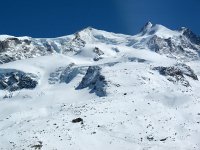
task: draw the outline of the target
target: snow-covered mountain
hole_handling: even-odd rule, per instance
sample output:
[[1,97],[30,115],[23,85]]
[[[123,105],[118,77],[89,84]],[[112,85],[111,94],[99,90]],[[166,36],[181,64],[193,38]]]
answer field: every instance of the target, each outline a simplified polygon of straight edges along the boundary
[[17,37],[5,35],[0,35],[0,145],[0,149],[5,150],[22,149],[67,150],[91,150],[95,149],[99,150],[106,149],[112,150],[123,149],[128,150],[132,149],[145,150],[165,150],[172,149],[176,150],[189,149],[200,150],[200,93],[198,92],[200,87],[199,79],[200,75],[200,37],[194,34],[190,29],[184,28],[174,31],[167,28],[161,25],[154,25],[148,22],[141,30],[138,34],[133,36],[129,35],[117,34],[99,30],[89,27],[78,32],[72,35],[62,37],[43,39],[27,37]]

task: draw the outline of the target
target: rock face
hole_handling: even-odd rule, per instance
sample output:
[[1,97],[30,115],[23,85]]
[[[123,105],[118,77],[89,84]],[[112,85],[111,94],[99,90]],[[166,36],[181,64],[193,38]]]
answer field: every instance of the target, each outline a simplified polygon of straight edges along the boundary
[[37,85],[38,84],[37,79],[38,77],[36,75],[29,73],[25,73],[21,71],[8,69],[0,69],[0,90],[4,90],[13,91],[24,89],[34,89]]
[[191,43],[190,42],[187,38],[183,36],[177,37],[171,37],[166,39],[164,38],[159,37],[156,35],[154,35],[147,43],[147,47],[151,50],[157,52],[155,53],[164,54],[170,57],[182,57],[193,60],[198,59],[199,57],[198,51],[199,51],[197,47]]
[[49,79],[49,84],[61,83],[65,83],[67,84],[71,82],[78,74],[80,75],[84,75],[80,83],[76,88],[76,90],[80,90],[85,88],[89,88],[90,89],[90,93],[94,93],[98,96],[103,97],[101,96],[106,96],[106,87],[107,83],[104,76],[101,73],[101,67],[97,66],[91,66],[87,67],[87,66],[78,67],[73,64],[70,64],[70,65],[66,67],[62,67],[58,68],[55,72],[51,73]]
[[65,83],[67,84],[71,82],[78,74],[84,74],[85,72],[85,67],[78,67],[74,65],[76,64],[71,63],[73,64],[71,64],[66,67],[61,67],[55,70],[57,71],[50,73],[50,76],[48,80],[49,82],[49,84],[61,83]]
[[197,45],[200,45],[200,37],[198,36],[189,29],[187,28],[182,27],[180,30],[183,34],[185,36],[193,43]]
[[96,46],[93,50],[93,51],[95,54],[96,55],[94,59],[92,60],[97,61],[103,58],[100,56],[104,54],[104,52],[97,47]]
[[76,77],[80,72],[81,74],[81,68],[77,67],[73,68],[66,68],[61,74],[60,78],[60,82],[63,83],[63,82],[67,84],[70,83],[71,79],[72,81],[74,77]]
[[190,77],[195,80],[198,80],[198,77],[197,76],[191,68],[185,64],[177,64],[176,67],[177,67],[181,70],[183,74],[189,77]]
[[151,22],[147,22],[141,30],[141,33],[144,35],[147,31],[151,29],[153,25]]
[[79,52],[80,49],[84,47],[85,47],[86,42],[82,39],[79,33],[75,33],[75,37],[71,40],[69,41],[68,46],[69,51],[72,51]]
[[169,77],[168,78],[168,80],[174,83],[176,82],[180,82],[183,85],[187,87],[190,86],[189,82],[186,80],[184,76],[186,76],[190,77],[194,80],[198,80],[198,77],[197,76],[192,69],[188,66],[184,64],[177,64],[177,65],[169,67],[163,67],[161,66],[153,68],[153,70],[158,70],[161,75]]
[[0,63],[5,63],[13,61],[22,59],[35,57],[38,56],[42,56],[48,54],[47,48],[44,48],[44,46],[34,43],[34,40],[31,38],[22,39],[14,37],[10,37],[2,40],[0,40]]
[[102,75],[101,74],[101,68],[98,66],[90,66],[87,71],[85,75],[77,88],[76,88],[77,90],[87,88],[87,87],[91,89],[90,93],[95,93],[96,95],[101,97],[106,95],[106,87],[107,83],[104,76]]
[[41,56],[49,55],[55,53],[62,51],[69,51],[69,49],[67,48],[65,49],[69,40],[66,36],[66,38],[50,39],[36,39],[28,37],[14,37],[10,36],[6,38],[1,38],[0,36],[0,64],[11,62],[17,60],[25,59],[30,58]]

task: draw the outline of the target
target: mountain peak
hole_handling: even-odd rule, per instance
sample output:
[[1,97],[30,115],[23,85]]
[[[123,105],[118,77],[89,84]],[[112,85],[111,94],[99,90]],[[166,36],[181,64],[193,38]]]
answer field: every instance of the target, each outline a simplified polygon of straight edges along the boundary
[[195,44],[200,45],[200,37],[193,32],[193,31],[188,28],[184,27],[181,27],[179,30],[180,33],[181,31],[181,35],[182,34],[188,38],[191,42]]
[[142,33],[144,34],[152,28],[153,24],[149,21],[150,22],[147,22],[141,30]]
[[97,30],[96,29],[90,26],[89,26],[85,28],[84,28],[78,32],[89,32],[93,30]]
[[151,22],[147,22],[141,30],[142,31],[138,34],[141,36],[153,36],[155,35],[162,38],[169,38],[175,36],[179,36],[180,34],[180,32],[175,31],[168,28],[160,24],[152,24]]
[[144,25],[147,27],[152,27],[154,25],[149,21]]
[[185,27],[181,27],[178,31],[182,33],[182,34],[186,32],[191,32],[191,30],[189,28]]

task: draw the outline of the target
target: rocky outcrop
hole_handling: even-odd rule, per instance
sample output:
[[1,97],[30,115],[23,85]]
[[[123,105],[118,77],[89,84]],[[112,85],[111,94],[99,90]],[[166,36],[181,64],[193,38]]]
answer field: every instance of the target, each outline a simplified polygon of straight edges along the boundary
[[67,41],[66,46],[63,50],[63,53],[66,54],[69,52],[77,54],[78,52],[79,54],[80,49],[84,47],[85,47],[86,43],[81,37],[79,33],[80,32],[78,32],[74,34],[74,38],[72,38],[68,43]]
[[187,28],[182,27],[180,30],[183,34],[185,36],[193,43],[197,45],[200,45],[200,37],[198,36],[189,29]]
[[37,86],[38,82],[37,81],[38,77],[35,75],[30,73],[26,73],[18,70],[8,69],[0,69],[0,90],[4,90],[13,91],[24,89],[33,89]]
[[92,60],[97,61],[98,61],[103,58],[100,56],[104,55],[104,52],[97,47],[96,46],[93,50],[93,51],[95,54],[96,55],[94,59]]
[[188,66],[184,64],[177,64],[176,67],[180,69],[182,71],[183,75],[185,75],[192,78],[192,79],[197,80],[198,80],[198,77],[197,76],[192,69]]
[[77,67],[73,68],[68,68],[64,70],[61,74],[60,78],[60,82],[63,83],[63,82],[67,84],[71,82],[69,81],[72,81],[80,72],[81,74],[81,68]]
[[7,36],[9,37],[0,39],[0,64],[11,62],[17,60],[25,59],[30,58],[41,56],[49,55],[54,53],[63,51],[63,53],[69,49],[67,45],[68,45],[69,38],[65,37],[64,38],[52,39],[36,39],[28,37],[22,37],[22,38]]
[[96,55],[100,56],[104,54],[102,50],[101,50],[97,47],[95,47],[93,51]]
[[104,76],[101,73],[101,68],[98,66],[90,66],[87,71],[85,75],[80,83],[76,89],[78,90],[86,88],[92,89],[90,91],[90,93],[94,93],[98,96],[103,97],[101,96],[106,96],[106,87],[107,83]]
[[[104,76],[101,73],[101,67],[97,66],[93,66],[85,67],[87,66],[78,67],[73,64],[68,65],[70,66],[65,67],[61,67],[56,70],[56,71],[51,73],[49,79],[49,84],[64,83],[68,84],[69,83],[79,74],[80,75],[84,75],[81,81],[77,87],[76,86],[76,90],[80,90],[85,88],[89,88],[90,89],[90,93],[94,93],[98,96],[103,97],[101,96],[106,96],[106,87],[107,83]],[[109,65],[108,63],[107,65]]]
[[155,52],[160,54],[164,54],[170,57],[180,58],[184,58],[188,60],[194,60],[199,58],[198,52],[198,48],[189,41],[186,37],[182,36],[178,37],[168,38],[167,39],[159,37],[156,35],[155,34],[152,38],[151,37],[147,43],[147,46],[150,50],[155,51]]
[[78,67],[74,65],[76,64],[71,63],[73,64],[70,64],[66,67],[61,67],[55,70],[57,71],[50,73],[50,76],[48,82],[49,80],[49,84],[64,83],[68,84],[69,83],[79,74],[84,74],[85,72],[85,67]]
[[159,71],[160,74],[164,76],[168,77],[168,80],[175,83],[175,82],[179,82],[183,85],[187,87],[191,85],[189,83],[186,79],[185,76],[187,76],[193,79],[194,80],[198,80],[198,77],[197,76],[192,69],[188,66],[184,64],[176,64],[178,65],[167,67],[158,66],[160,67],[154,67],[153,70],[155,70]]

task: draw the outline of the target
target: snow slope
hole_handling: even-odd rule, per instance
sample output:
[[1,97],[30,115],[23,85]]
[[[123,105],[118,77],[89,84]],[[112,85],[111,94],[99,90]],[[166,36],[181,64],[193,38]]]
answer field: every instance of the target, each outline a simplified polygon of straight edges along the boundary
[[[34,89],[28,89],[24,88],[20,90],[10,91],[7,89],[0,91],[0,149],[5,150],[37,149],[48,150],[100,150],[104,149],[109,150],[189,150],[200,150],[200,95],[199,91],[200,85],[198,80],[200,77],[198,49],[198,37],[195,43],[190,38],[183,35],[183,31],[173,31],[161,25],[153,25],[149,22],[138,35],[133,36],[111,33],[91,28],[87,28],[73,35],[52,39],[36,39],[28,38],[31,40],[30,47],[28,54],[24,53],[20,47],[27,47],[26,43],[20,37],[21,43],[16,45],[16,42],[8,42],[9,47],[5,48],[0,46],[1,50],[0,54],[4,59],[5,53],[14,59],[7,61],[1,61],[0,70],[0,76],[4,82],[12,84],[16,76],[6,77],[6,69],[18,70],[28,74],[29,73],[36,75],[38,84]],[[0,39],[5,42],[9,36],[2,36]],[[51,50],[47,51],[46,41],[50,45]],[[167,45],[162,43],[171,38]],[[151,49],[153,44],[156,50]],[[180,51],[182,45],[183,52]],[[172,39],[179,39],[175,41]]]

